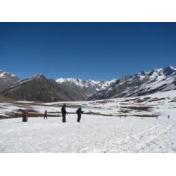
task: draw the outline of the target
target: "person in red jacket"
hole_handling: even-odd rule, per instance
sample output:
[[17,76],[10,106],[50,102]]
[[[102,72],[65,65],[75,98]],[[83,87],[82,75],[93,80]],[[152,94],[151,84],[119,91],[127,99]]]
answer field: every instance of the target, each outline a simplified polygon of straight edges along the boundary
[[23,110],[22,113],[22,122],[28,122],[28,111],[27,110]]

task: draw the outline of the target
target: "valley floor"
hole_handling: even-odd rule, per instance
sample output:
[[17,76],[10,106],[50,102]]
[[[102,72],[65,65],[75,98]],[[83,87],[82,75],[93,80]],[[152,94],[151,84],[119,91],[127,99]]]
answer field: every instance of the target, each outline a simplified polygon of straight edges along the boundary
[[77,125],[75,116],[69,114],[68,119],[68,123],[62,124],[60,118],[50,118],[47,120],[43,120],[43,118],[30,118],[28,123],[22,123],[20,118],[15,119],[5,120],[0,121],[0,152],[68,152],[66,153],[75,152],[100,152],[104,153],[111,152],[176,152],[176,125],[174,120],[165,118],[161,119],[156,119],[150,118],[146,119],[136,118],[127,118],[109,117],[85,115],[84,116],[81,123]]
[[[176,113],[175,102],[170,102],[171,98],[167,99],[168,94],[165,98],[156,101],[156,97],[150,97],[150,101],[145,97],[141,98],[140,101],[135,99],[121,99],[92,102],[72,102],[71,104],[74,108],[68,108],[68,111],[75,112],[77,104],[82,105],[85,113],[80,124],[76,123],[76,114],[68,114],[66,124],[61,123],[61,117],[49,117],[47,121],[40,117],[36,118],[30,117],[28,123],[22,123],[21,118],[9,119],[4,119],[0,120],[0,152],[17,152],[23,153],[48,152],[52,153],[54,152],[69,153],[76,152],[80,153],[93,152],[103,153],[120,152],[124,152],[126,153],[131,152],[135,153],[142,152],[146,153],[157,152],[176,152]],[[37,109],[42,112],[47,108],[51,111],[57,111],[60,107],[60,103],[50,103],[38,106],[32,105],[33,109]],[[152,110],[145,109],[148,107],[153,107]],[[123,108],[128,109],[128,112],[121,109]],[[29,102],[23,102],[24,105]],[[15,107],[11,107],[11,109],[15,109]],[[170,118],[167,117],[169,113]]]

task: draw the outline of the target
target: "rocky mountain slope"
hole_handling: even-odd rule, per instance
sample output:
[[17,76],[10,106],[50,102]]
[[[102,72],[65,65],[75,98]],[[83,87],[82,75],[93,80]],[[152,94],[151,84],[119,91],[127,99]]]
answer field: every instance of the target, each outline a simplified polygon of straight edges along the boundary
[[76,90],[73,90],[72,87],[65,87],[62,85],[58,85],[55,80],[49,79],[48,79],[43,75],[36,75],[31,78],[22,80],[17,82],[10,87],[4,90],[2,93],[5,97],[12,98],[16,100],[20,100],[37,101],[51,102],[54,101],[67,101],[82,100],[86,98],[85,94]]

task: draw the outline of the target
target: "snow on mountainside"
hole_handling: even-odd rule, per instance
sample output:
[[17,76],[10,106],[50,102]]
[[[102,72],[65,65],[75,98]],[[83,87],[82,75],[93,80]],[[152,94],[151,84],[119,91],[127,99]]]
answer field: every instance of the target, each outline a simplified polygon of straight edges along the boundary
[[55,81],[59,84],[68,85],[70,85],[75,86],[84,91],[87,96],[87,98],[91,96],[98,91],[105,89],[109,86],[114,82],[115,82],[115,80],[107,81],[103,81],[87,80],[82,80],[78,78],[60,78]]
[[4,90],[5,89],[15,82],[19,80],[19,78],[15,75],[7,72],[1,71],[0,72],[0,91]]
[[169,67],[157,69],[154,70],[149,72],[140,72],[134,75],[130,76],[123,77],[119,79],[108,87],[107,88],[96,93],[91,97],[88,99],[92,100],[99,99],[104,99],[122,97],[138,96],[150,94],[157,92],[164,91],[175,90],[176,88],[176,68],[174,67],[169,66]]
[[66,82],[70,82],[80,87],[85,88],[83,87],[88,87],[93,86],[91,87],[95,86],[97,91],[103,89],[107,87],[112,83],[114,82],[114,80],[108,81],[103,81],[87,80],[82,80],[78,78],[64,78],[66,79],[62,78],[60,78],[55,81],[60,84]]

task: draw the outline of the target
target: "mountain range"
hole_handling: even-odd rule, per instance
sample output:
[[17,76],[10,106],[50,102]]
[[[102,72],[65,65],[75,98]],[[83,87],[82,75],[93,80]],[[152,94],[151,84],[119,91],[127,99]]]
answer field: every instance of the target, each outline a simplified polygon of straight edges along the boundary
[[31,78],[23,79],[18,78],[16,75],[6,72],[0,71],[0,92],[1,96],[7,97],[16,100],[41,101],[45,102],[58,101],[67,101],[96,100],[113,98],[128,97],[146,95],[154,93],[160,91],[167,91],[176,89],[176,68],[171,66],[163,68],[157,69],[147,72],[143,71],[137,73],[133,75],[125,76],[121,78],[107,81],[82,80],[78,78],[59,78],[55,80],[46,78],[45,76],[41,74],[32,76]]
[[87,80],[82,80],[78,78],[60,78],[55,81],[60,85],[63,85],[67,87],[71,87],[69,86],[76,87],[74,88],[80,89],[81,92],[84,92],[86,97],[90,97],[91,96],[97,92],[102,90],[105,89],[112,84],[115,80],[107,81],[103,81]]
[[125,76],[119,79],[118,79],[108,87],[106,89],[102,90],[99,91],[89,98],[89,100],[93,100],[106,99],[115,98],[128,97],[146,95],[154,93],[161,91],[165,91],[174,90],[176,89],[176,68],[171,66],[165,68],[155,69],[149,72],[145,72],[143,71],[133,75],[129,76]]
[[41,74],[35,75],[30,78],[24,79],[20,79],[14,75],[4,72],[2,73],[7,76],[4,76],[2,82],[0,78],[0,91],[1,96],[7,97],[16,100],[40,101],[44,102],[61,101],[77,101],[86,100],[91,96],[96,93],[96,92],[106,88],[107,87],[111,84],[111,81],[98,81],[88,80],[84,81],[80,79],[70,78],[65,79],[61,78],[57,79],[58,80],[50,79],[46,78],[45,76]]

